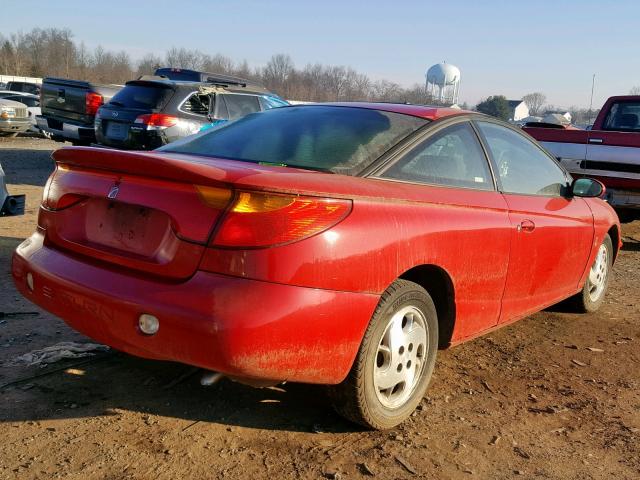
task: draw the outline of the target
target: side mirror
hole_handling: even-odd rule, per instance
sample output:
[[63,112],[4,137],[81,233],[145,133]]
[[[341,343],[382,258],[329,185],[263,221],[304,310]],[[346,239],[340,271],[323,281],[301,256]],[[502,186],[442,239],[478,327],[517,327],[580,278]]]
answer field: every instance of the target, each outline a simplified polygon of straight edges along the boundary
[[574,196],[581,197],[589,198],[594,197],[599,197],[603,196],[606,190],[604,185],[599,181],[594,179],[588,178],[577,178],[573,183],[571,187],[571,191]]

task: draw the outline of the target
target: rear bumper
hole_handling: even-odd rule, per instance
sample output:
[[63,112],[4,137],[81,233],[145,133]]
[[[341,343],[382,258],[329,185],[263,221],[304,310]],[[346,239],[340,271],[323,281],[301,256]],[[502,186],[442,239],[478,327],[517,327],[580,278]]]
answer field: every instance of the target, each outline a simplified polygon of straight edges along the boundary
[[99,144],[112,148],[128,150],[153,150],[169,143],[164,130],[148,130],[133,127],[129,129],[126,139],[118,140],[107,137],[102,131],[102,127],[98,126],[96,132],[96,139]]
[[[351,367],[365,329],[379,299],[377,295],[330,291],[250,280],[203,272],[198,272],[184,283],[167,283],[118,271],[86,262],[44,245],[42,232],[37,232],[18,247],[13,257],[12,274],[17,288],[28,299],[65,320],[71,327],[100,342],[131,354],[147,358],[176,361],[240,377],[330,384],[342,381]],[[137,329],[137,319],[144,312],[160,318],[160,330],[153,336],[146,336]],[[33,292],[27,286],[27,272],[35,279]]]
[[27,131],[31,125],[30,119],[0,119],[0,133],[21,133]]
[[95,141],[95,133],[93,125],[81,125],[53,119],[50,121],[48,117],[38,115],[36,118],[36,124],[40,130],[47,132],[56,137],[59,137],[71,141],[87,142],[90,143]]

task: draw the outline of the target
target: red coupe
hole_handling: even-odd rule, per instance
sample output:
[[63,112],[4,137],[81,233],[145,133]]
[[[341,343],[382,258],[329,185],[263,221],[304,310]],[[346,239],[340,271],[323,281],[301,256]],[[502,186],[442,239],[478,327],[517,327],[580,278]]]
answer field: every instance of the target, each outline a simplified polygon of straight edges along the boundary
[[488,116],[453,109],[405,105],[348,103],[284,107],[256,114],[148,153],[66,147],[55,152],[56,169],[46,185],[36,232],[16,249],[12,270],[16,285],[26,297],[95,340],[140,357],[184,362],[243,381],[289,381],[328,384],[336,409],[347,418],[373,428],[390,428],[408,417],[420,401],[429,382],[438,350],[514,321],[569,297],[578,311],[594,311],[603,303],[612,264],[620,247],[620,228],[615,212],[600,198],[604,186],[595,180],[573,178],[528,135]]

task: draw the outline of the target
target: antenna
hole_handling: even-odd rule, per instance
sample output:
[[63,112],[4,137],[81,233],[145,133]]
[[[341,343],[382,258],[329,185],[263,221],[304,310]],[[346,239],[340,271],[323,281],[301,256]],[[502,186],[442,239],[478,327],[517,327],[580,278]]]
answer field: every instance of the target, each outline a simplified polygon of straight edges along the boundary
[[591,116],[593,101],[594,90],[595,80],[595,72],[592,77],[592,84],[591,95],[589,111],[588,119],[588,123],[591,124]]

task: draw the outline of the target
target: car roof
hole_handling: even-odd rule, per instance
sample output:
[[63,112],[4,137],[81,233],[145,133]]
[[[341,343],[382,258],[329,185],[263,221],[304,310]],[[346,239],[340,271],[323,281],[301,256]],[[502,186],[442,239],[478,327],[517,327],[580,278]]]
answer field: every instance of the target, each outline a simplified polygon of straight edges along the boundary
[[365,102],[332,102],[328,103],[309,104],[309,106],[315,105],[336,106],[342,106],[371,109],[395,113],[405,114],[423,118],[430,120],[435,120],[456,115],[468,114],[472,112],[456,108],[438,106],[407,104],[387,103]]

